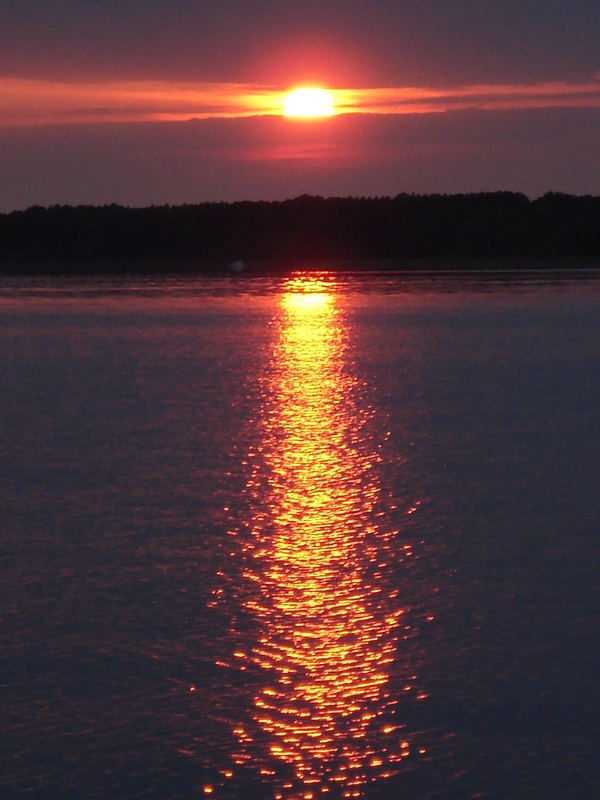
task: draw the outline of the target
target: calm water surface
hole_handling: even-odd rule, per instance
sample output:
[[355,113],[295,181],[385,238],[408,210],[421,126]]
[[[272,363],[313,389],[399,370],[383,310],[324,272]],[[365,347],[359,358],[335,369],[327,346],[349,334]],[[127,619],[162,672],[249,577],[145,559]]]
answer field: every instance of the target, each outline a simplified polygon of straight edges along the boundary
[[475,276],[298,274],[285,278],[58,281],[4,279],[0,286],[0,485],[1,511],[0,793],[1,797],[214,798],[592,798],[600,796],[599,654],[600,280],[586,273]]

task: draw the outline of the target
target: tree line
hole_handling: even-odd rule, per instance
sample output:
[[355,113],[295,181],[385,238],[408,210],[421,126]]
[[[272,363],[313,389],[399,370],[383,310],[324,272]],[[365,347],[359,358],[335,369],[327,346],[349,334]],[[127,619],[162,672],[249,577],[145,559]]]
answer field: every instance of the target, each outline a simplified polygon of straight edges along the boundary
[[490,193],[442,195],[400,194],[394,197],[327,198],[305,195],[285,201],[238,202],[132,208],[115,205],[35,207],[0,215],[0,271],[20,272],[35,271],[104,271],[110,263],[147,270],[169,268],[201,271],[222,267],[234,261],[255,262],[278,267],[384,260],[395,260],[401,268],[403,259],[426,258],[551,258],[600,256],[600,197],[549,193],[533,201],[520,193],[496,192]]

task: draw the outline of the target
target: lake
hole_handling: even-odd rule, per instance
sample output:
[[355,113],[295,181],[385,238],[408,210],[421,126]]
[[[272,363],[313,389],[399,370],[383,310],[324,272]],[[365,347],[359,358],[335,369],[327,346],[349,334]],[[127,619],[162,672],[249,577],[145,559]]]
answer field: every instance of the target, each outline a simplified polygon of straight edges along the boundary
[[84,798],[590,798],[600,796],[599,751],[600,475],[600,275],[592,273],[344,274],[298,272],[285,277],[107,279],[3,279],[0,283],[0,468],[2,587],[0,796]]

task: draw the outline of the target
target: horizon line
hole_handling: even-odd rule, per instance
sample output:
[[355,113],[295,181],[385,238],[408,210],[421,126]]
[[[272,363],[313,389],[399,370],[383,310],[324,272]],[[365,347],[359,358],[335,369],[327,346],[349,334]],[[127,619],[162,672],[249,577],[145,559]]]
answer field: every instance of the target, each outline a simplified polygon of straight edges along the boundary
[[137,211],[168,207],[172,209],[207,205],[264,204],[280,204],[294,202],[300,200],[323,201],[349,200],[362,201],[378,201],[395,200],[399,198],[446,198],[475,197],[505,195],[524,198],[529,203],[534,203],[545,198],[559,197],[577,200],[587,199],[600,200],[600,194],[585,193],[579,194],[553,189],[534,196],[523,191],[511,189],[495,189],[489,190],[454,192],[399,192],[395,194],[336,194],[328,195],[305,193],[279,198],[266,198],[256,199],[240,198],[232,200],[203,200],[195,202],[161,203],[151,203],[144,205],[128,205],[116,202],[98,203],[54,203],[47,205],[35,203],[23,208],[15,208],[9,211],[0,211],[0,217],[16,213],[24,213],[32,209],[42,209],[46,211],[54,209],[72,209],[83,208],[104,209],[114,207],[126,210]]

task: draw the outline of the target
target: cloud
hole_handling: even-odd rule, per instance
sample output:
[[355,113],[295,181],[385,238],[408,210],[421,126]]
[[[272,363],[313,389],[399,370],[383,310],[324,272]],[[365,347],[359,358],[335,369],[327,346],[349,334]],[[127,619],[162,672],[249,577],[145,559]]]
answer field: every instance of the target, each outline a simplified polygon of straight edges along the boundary
[[[155,81],[92,83],[57,82],[27,79],[0,77],[0,127],[19,127],[54,124],[90,124],[104,122],[150,122],[218,118],[223,119],[281,115],[286,94],[284,89],[266,85],[238,83],[191,83]],[[547,82],[531,84],[479,84],[443,89],[424,87],[388,87],[331,89],[337,114],[368,114],[409,115],[471,109],[486,110],[511,110],[541,108],[600,108],[600,75],[584,82]]]
[[588,82],[547,82],[532,84],[478,84],[447,89],[435,89],[419,87],[356,89],[337,90],[333,93],[337,112],[383,114],[399,114],[430,113],[469,109],[486,110],[512,110],[536,108],[591,108],[600,106],[600,79],[596,77]]
[[135,82],[81,83],[44,81],[13,78],[0,78],[0,125],[4,127],[75,123],[169,121],[211,118],[239,118],[268,114],[280,114],[284,96],[269,87],[232,83],[190,83],[147,81]]

